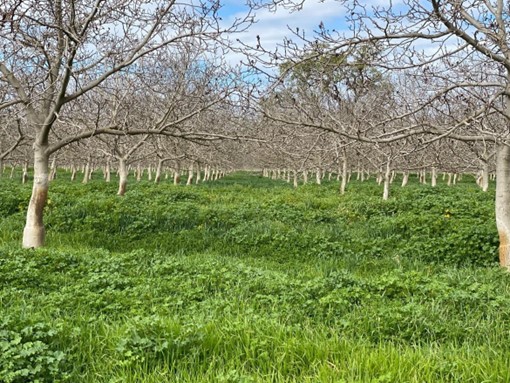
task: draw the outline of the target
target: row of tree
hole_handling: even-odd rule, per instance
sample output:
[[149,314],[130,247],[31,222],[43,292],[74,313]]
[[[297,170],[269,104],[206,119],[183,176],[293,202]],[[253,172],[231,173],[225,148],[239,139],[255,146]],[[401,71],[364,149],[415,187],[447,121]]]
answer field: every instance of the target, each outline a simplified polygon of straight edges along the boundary
[[[28,168],[27,160],[32,163],[34,184],[23,239],[23,247],[38,247],[44,245],[43,209],[46,203],[52,161],[72,168],[79,161],[109,169],[113,163],[120,177],[119,194],[124,194],[129,166],[149,166],[160,170],[167,163],[179,175],[182,167],[198,166],[209,169],[254,168],[289,169],[284,177],[307,176],[312,168],[318,182],[328,170],[339,174],[344,192],[349,172],[377,172],[381,181],[391,179],[393,172],[431,171],[431,183],[439,170],[448,173],[479,172],[479,182],[486,191],[491,170],[497,173],[496,215],[501,244],[500,264],[510,266],[510,123],[510,77],[509,4],[502,0],[480,0],[467,3],[460,0],[408,0],[369,7],[354,0],[332,1],[331,6],[344,6],[348,33],[328,29],[322,22],[311,39],[296,27],[292,37],[271,50],[265,49],[264,36],[257,36],[252,47],[247,41],[234,43],[231,37],[251,26],[251,13],[227,26],[220,16],[221,6],[217,0],[181,2],[157,0],[59,0],[31,1],[9,0],[1,11],[0,96],[0,161],[16,162]],[[251,9],[268,6],[299,9],[307,0],[252,0]],[[233,51],[245,53],[247,65],[233,68],[225,63],[225,54]]]

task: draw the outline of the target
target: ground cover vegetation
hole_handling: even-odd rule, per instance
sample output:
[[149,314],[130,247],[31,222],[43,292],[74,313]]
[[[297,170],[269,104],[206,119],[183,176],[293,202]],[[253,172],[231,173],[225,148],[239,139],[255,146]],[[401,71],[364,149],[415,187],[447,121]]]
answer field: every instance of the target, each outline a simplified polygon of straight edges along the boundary
[[54,182],[46,210],[47,248],[22,250],[19,245],[31,187],[3,177],[0,192],[0,382],[458,382],[510,382],[510,277],[497,263],[498,234],[494,223],[494,191],[483,193],[468,175],[454,187],[421,185],[413,177],[405,188],[395,186],[389,201],[380,200],[380,187],[373,181],[351,181],[345,195],[338,195],[338,182],[324,181],[322,185],[306,185],[295,189],[284,181],[271,180],[252,173],[236,173],[218,181],[191,186],[134,182],[124,197],[115,196],[117,184],[95,179],[84,185],[70,182],[63,170]]

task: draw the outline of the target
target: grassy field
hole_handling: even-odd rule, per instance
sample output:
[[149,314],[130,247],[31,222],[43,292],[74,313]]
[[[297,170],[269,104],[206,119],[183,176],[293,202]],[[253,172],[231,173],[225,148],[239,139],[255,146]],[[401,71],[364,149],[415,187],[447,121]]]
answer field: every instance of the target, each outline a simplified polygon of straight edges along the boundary
[[494,220],[494,192],[482,193],[468,176],[456,187],[418,185],[414,179],[404,190],[395,184],[390,201],[381,201],[382,189],[374,181],[352,182],[345,196],[338,195],[336,182],[293,188],[283,181],[272,181],[249,173],[238,173],[216,182],[191,187],[131,182],[126,197],[116,197],[116,183],[107,184],[98,179],[86,185],[70,182],[67,175],[52,182],[46,214],[47,247],[39,250],[20,250],[24,216],[31,187],[5,178],[0,179],[0,382],[380,382],[510,382],[510,276],[497,267],[497,235]]

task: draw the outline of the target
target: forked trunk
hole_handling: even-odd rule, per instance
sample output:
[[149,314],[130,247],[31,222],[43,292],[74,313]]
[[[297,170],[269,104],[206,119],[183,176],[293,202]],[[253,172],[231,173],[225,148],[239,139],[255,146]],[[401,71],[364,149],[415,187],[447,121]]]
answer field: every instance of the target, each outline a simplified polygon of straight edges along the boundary
[[510,249],[509,245],[510,237],[510,147],[500,143],[497,148],[496,165],[496,193],[495,206],[496,222],[500,240],[499,253],[500,265],[503,267],[510,268]]
[[124,196],[127,188],[128,168],[127,170],[126,160],[121,158],[120,160],[119,158],[119,166],[118,170],[119,176],[119,186],[117,195],[122,196]]
[[43,211],[46,204],[48,196],[49,174],[49,158],[45,151],[46,147],[40,146],[35,149],[34,156],[34,176],[32,193],[27,212],[26,223],[23,233],[23,237],[22,244],[23,248],[38,248],[44,245],[45,235],[45,231],[43,221]]

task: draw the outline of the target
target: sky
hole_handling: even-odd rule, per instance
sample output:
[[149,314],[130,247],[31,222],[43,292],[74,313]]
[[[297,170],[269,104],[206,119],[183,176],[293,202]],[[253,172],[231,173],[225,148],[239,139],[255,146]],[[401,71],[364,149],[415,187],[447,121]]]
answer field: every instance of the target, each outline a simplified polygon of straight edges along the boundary
[[[307,37],[312,36],[314,30],[318,30],[321,22],[329,29],[340,28],[344,25],[344,10],[337,1],[325,0],[306,0],[301,10],[293,11],[279,7],[274,13],[267,9],[262,9],[254,11],[256,23],[249,28],[249,30],[235,37],[238,38],[245,43],[254,46],[257,44],[257,36],[259,36],[262,45],[265,49],[273,50],[276,45],[283,42],[284,38],[292,38],[292,34],[289,28],[295,31],[297,26],[302,33],[304,31]],[[231,21],[236,17],[241,17],[246,14],[248,8],[244,5],[246,0],[223,0],[223,8],[221,12],[225,22]],[[228,59],[233,64],[239,61],[243,56],[233,55]]]

